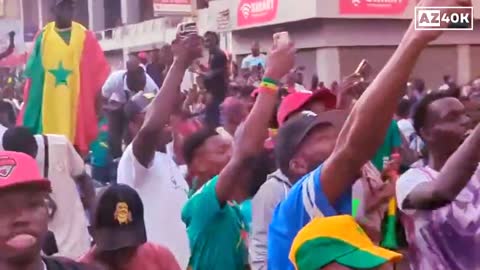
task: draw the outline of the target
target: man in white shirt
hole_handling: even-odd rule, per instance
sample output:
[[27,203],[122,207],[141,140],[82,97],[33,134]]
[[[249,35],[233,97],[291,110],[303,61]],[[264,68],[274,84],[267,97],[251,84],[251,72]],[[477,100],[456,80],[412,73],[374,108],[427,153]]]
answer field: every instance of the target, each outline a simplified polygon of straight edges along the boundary
[[[164,128],[169,122],[172,114],[179,105],[179,88],[186,71],[195,59],[201,56],[201,38],[193,35],[184,40],[178,40],[174,45],[175,59],[167,75],[160,92],[149,105],[149,97],[141,93],[133,97],[130,103],[125,106],[126,115],[129,120],[128,125],[128,132],[134,138],[123,154],[118,167],[118,182],[133,187],[139,194],[145,206],[145,222],[148,240],[166,247],[172,251],[182,269],[186,269],[190,258],[190,247],[185,226],[181,219],[181,210],[187,200],[187,194],[188,186],[180,171],[171,157],[166,154],[165,146],[168,142],[166,135],[168,131]],[[145,117],[145,110],[148,106],[148,113]]]
[[57,246],[59,251],[56,255],[73,259],[77,259],[90,249],[90,237],[88,231],[88,222],[86,214],[79,191],[87,198],[85,207],[89,209],[92,207],[95,194],[91,180],[85,172],[85,168],[83,160],[65,136],[59,135],[34,135],[27,129],[23,127],[15,127],[6,131],[3,140],[3,147],[9,151],[22,152],[36,158],[37,163],[43,175],[51,181],[52,187],[51,197],[53,210],[49,224],[49,230],[53,232],[55,237]]
[[132,58],[127,63],[127,69],[113,72],[106,81],[102,89],[102,93],[104,100],[106,103],[109,132],[109,145],[112,156],[115,159],[122,155],[122,136],[124,133],[125,125],[124,127],[125,120],[123,117],[123,107],[133,95],[141,91],[154,94],[158,91],[158,87],[150,76],[149,76],[136,58]]

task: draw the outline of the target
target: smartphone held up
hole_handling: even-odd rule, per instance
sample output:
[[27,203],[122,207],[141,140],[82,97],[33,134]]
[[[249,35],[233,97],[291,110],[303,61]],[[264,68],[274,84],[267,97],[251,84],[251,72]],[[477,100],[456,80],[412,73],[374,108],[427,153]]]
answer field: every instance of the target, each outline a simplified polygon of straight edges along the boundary
[[288,32],[284,31],[285,32],[279,32],[274,34],[273,37],[274,46],[276,47],[288,45],[291,41]]
[[372,67],[371,66],[366,59],[363,59],[357,67],[354,73],[356,75],[360,77],[362,81],[368,80],[370,76],[372,71]]
[[196,22],[182,22],[184,23],[180,23],[177,27],[177,36],[182,39],[184,39],[190,35],[197,35],[198,33],[198,28]]

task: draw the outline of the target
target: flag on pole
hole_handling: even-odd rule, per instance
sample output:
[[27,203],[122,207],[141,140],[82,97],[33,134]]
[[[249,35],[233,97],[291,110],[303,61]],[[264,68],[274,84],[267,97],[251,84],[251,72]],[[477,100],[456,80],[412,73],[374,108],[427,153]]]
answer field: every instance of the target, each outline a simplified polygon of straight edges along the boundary
[[83,153],[88,152],[89,144],[96,138],[98,131],[95,104],[99,92],[110,71],[108,63],[93,33],[89,31],[80,24],[73,22],[67,38],[63,36],[62,30],[56,29],[54,21],[46,25],[36,38],[34,47],[26,66],[25,75],[27,79],[24,95],[25,103],[19,116],[17,123],[28,128],[35,134],[59,134],[64,135]]

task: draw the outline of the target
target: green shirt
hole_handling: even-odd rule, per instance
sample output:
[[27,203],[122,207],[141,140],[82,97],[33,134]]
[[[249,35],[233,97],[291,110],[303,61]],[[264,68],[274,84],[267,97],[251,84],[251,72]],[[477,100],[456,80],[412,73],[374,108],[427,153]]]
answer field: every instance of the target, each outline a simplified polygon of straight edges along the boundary
[[245,270],[248,255],[245,243],[247,236],[247,225],[244,221],[237,203],[227,203],[222,207],[219,202],[215,189],[216,184],[218,180],[218,175],[208,182],[189,199],[182,210],[182,219],[187,227],[187,233],[190,241],[191,255],[189,266],[194,270]]
[[107,118],[103,117],[98,124],[99,130],[98,136],[96,140],[91,144],[90,149],[92,152],[92,157],[91,164],[97,167],[105,167],[108,165],[109,159],[108,133],[108,125]]
[[251,199],[247,199],[249,200],[246,200],[239,205],[240,209],[241,212],[244,220],[248,225],[247,227],[250,229],[251,228],[252,216],[252,206]]
[[385,157],[389,159],[392,153],[394,148],[400,147],[402,142],[399,128],[396,121],[393,119],[387,131],[385,139],[383,143],[378,150],[376,154],[372,160],[372,162],[379,171],[383,171],[383,161]]

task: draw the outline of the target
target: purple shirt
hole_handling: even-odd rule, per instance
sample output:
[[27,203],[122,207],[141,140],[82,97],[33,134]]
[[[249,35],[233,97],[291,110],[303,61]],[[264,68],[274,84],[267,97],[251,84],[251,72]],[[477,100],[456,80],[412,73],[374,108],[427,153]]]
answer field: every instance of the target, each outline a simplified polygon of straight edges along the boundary
[[479,170],[473,175],[470,181],[451,204],[433,211],[402,209],[403,202],[410,192],[420,184],[431,181],[435,181],[439,173],[428,167],[411,169],[401,176],[397,183],[396,189],[398,205],[402,211],[402,220],[406,230],[412,270],[467,270],[480,269],[480,187]]

